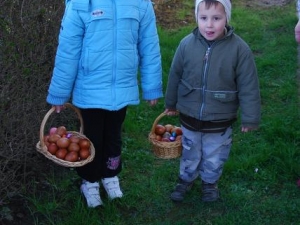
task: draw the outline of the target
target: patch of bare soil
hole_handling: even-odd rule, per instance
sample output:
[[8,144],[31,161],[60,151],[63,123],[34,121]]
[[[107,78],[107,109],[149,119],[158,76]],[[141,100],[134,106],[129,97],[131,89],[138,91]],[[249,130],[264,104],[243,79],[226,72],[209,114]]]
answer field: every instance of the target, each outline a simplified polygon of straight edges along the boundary
[[[186,5],[183,4],[183,0],[153,0],[154,4],[154,7],[156,15],[157,22],[162,28],[167,29],[173,29],[179,27],[188,25],[194,23],[196,26],[194,15],[194,7],[185,9]],[[178,11],[183,9],[187,12],[183,19],[176,16]]]
[[[184,4],[184,0],[153,0],[156,15],[157,23],[162,27],[166,29],[172,29],[191,24],[195,24],[196,26],[194,15],[194,6],[187,8],[187,4]],[[262,7],[266,8],[274,6],[283,6],[295,0],[239,0],[234,3],[239,4],[248,7]],[[176,16],[178,11],[183,9],[187,12],[183,19]]]

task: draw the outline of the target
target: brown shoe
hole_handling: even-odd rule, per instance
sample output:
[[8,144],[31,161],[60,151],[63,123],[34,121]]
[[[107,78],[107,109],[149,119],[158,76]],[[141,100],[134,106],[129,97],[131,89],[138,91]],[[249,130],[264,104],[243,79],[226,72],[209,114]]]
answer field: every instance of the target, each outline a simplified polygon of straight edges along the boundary
[[218,188],[217,183],[212,184],[204,182],[202,182],[202,201],[207,202],[213,202],[218,200],[219,198],[219,192]]

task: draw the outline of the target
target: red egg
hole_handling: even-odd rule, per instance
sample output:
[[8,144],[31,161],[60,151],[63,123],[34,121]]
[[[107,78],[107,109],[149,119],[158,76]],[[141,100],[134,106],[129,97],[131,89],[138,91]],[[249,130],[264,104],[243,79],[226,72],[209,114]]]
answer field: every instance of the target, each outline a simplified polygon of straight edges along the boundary
[[59,139],[56,143],[59,148],[68,148],[68,147],[70,143],[69,139],[65,137],[63,137]]
[[166,130],[165,126],[161,125],[162,124],[157,124],[155,127],[155,134],[159,135],[163,135],[164,134]]
[[90,150],[88,149],[81,149],[79,152],[80,159],[87,159],[90,155]]
[[71,151],[73,151],[78,152],[80,149],[81,147],[77,144],[79,143],[71,142],[69,146],[68,145],[68,150]]
[[181,127],[174,127],[171,131],[171,133],[175,132],[177,136],[180,135],[182,135],[182,131]]
[[70,152],[68,152],[64,159],[67,161],[71,162],[75,162],[78,161],[78,152],[72,151]]
[[81,149],[85,148],[89,149],[90,147],[90,141],[87,139],[80,139],[79,143],[78,143]]
[[62,138],[62,136],[67,134],[67,130],[65,126],[61,126],[57,128],[56,133],[60,135]]
[[57,150],[57,152],[55,154],[56,157],[60,159],[64,159],[68,152],[67,149],[61,149]]
[[57,134],[53,134],[49,136],[48,141],[48,142],[52,143],[56,143],[61,137],[61,136]]
[[76,136],[73,136],[69,137],[70,142],[77,143],[79,143],[80,139],[80,138]]
[[49,152],[53,155],[55,155],[58,149],[57,145],[54,143],[49,143],[49,145],[47,147]]

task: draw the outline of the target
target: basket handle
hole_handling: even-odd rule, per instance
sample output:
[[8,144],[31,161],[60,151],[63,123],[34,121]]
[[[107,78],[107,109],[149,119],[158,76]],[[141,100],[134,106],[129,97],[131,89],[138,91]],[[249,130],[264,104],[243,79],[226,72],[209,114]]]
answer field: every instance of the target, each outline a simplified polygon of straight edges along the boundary
[[[153,123],[151,130],[151,134],[152,132],[154,135],[155,131],[155,128],[161,118],[167,115],[165,112],[162,112],[155,120]],[[177,111],[176,114],[177,116],[179,113],[179,111]]]
[[153,123],[151,130],[151,133],[155,133],[155,128],[158,123],[160,119],[166,115],[168,115],[164,112],[162,112],[155,120]]
[[[41,147],[43,147],[45,146],[44,137],[44,131],[45,125],[50,115],[54,112],[55,112],[55,106],[51,106],[53,107],[47,112],[42,121],[40,128],[40,143]],[[65,103],[64,105],[65,107],[73,109],[76,113],[80,121],[80,133],[83,134],[83,120],[79,109],[73,105],[69,103]]]

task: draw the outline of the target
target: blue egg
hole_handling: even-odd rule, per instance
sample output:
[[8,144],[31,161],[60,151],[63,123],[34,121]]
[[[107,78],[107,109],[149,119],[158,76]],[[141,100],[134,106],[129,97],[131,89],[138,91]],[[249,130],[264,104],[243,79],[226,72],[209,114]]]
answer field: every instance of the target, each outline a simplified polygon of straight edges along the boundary
[[175,137],[177,136],[176,132],[172,132],[172,136]]

